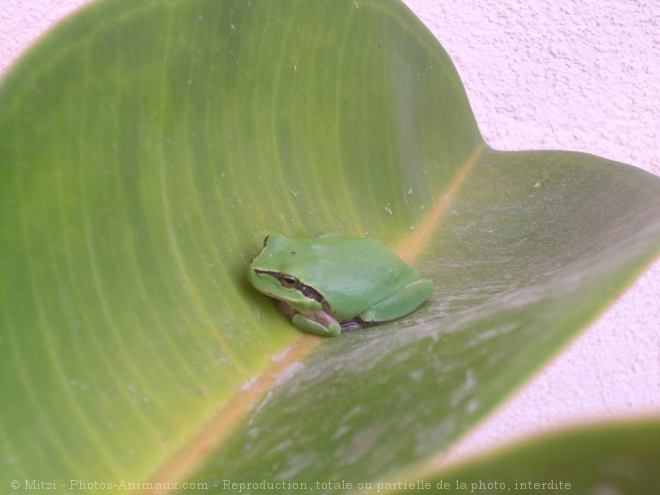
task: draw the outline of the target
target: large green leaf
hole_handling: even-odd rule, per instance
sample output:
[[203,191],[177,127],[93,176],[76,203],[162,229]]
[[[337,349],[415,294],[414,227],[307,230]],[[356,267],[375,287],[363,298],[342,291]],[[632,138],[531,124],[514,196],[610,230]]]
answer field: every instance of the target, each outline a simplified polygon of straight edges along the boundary
[[[425,487],[429,486],[437,493],[475,493],[489,495],[512,491],[525,494],[562,493],[574,493],[594,495],[656,495],[660,484],[660,458],[657,453],[660,442],[660,423],[657,419],[615,424],[600,424],[559,432],[552,435],[533,439],[473,461],[421,479]],[[383,488],[396,486],[397,481],[381,481]],[[387,493],[412,493],[394,489]],[[380,488],[374,482],[373,489]]]
[[[395,0],[324,1],[115,0],[96,3],[56,28],[13,68],[0,87],[0,385],[2,404],[0,483],[4,489],[10,480],[41,479],[94,492],[102,482],[125,494],[125,483],[194,480],[223,488],[225,480],[368,481],[429,460],[474,426],[602,310],[658,253],[660,245],[660,180],[640,170],[589,155],[559,152],[501,153],[487,147],[480,136],[458,76],[443,49],[406,8]],[[436,282],[436,294],[422,309],[399,321],[326,340],[298,333],[267,299],[247,286],[244,268],[272,230],[299,236],[331,231],[379,239]]]

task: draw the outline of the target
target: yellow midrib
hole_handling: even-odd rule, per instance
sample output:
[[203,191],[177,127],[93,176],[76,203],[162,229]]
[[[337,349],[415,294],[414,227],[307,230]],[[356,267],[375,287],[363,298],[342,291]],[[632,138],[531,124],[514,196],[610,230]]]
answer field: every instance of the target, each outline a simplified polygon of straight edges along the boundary
[[[322,342],[324,338],[305,333],[301,339],[291,346],[284,357],[276,361],[272,361],[272,365],[264,372],[258,376],[250,386],[242,389],[228,405],[193,437],[189,444],[176,454],[146,485],[167,487],[184,478],[196,468],[217,445],[233,431],[233,427],[274,385],[289,366],[300,361]],[[169,493],[169,488],[140,491],[144,494],[153,495]]]
[[[170,486],[191,474],[222,441],[233,431],[233,427],[271,389],[286,370],[292,365],[301,361],[326,339],[309,334],[304,334],[296,343],[291,346],[283,358],[273,362],[269,368],[255,379],[251,386],[239,392],[234,399],[194,436],[190,443],[181,450],[158,472],[152,477],[149,486]],[[408,261],[421,249],[425,241],[437,226],[444,215],[452,199],[458,191],[487,145],[481,143],[468,158],[444,194],[437,201],[434,207],[421,224],[413,236],[397,249],[397,253],[403,260]],[[159,495],[170,493],[168,488],[139,491],[145,495]]]

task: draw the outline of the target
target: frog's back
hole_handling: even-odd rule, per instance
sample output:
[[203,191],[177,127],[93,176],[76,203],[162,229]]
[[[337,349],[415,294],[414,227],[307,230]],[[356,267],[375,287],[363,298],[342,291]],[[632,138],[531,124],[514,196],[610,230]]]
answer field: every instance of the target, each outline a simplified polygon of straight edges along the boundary
[[333,308],[333,302],[341,299],[341,310],[340,318],[353,318],[368,308],[398,292],[404,286],[420,278],[418,272],[377,241],[357,237],[337,236],[309,239],[307,254],[316,258],[315,269],[309,273],[309,280],[304,282],[314,287],[323,287],[323,296]]

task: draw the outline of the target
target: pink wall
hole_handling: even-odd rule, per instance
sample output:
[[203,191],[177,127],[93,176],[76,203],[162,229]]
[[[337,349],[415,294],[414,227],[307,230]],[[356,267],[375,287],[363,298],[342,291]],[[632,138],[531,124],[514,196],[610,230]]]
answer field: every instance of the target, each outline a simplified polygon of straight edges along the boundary
[[[461,75],[485,137],[492,146],[506,150],[554,148],[584,151],[636,165],[660,176],[658,149],[660,120],[660,48],[657,43],[660,26],[653,2],[628,2],[594,1],[568,0],[554,3],[536,0],[404,0],[407,5],[424,21],[451,55]],[[656,264],[592,326],[511,402],[454,450],[449,458],[454,459],[519,436],[578,421],[660,411],[660,261]],[[23,50],[61,17],[87,2],[80,0],[1,0],[0,25],[0,72],[4,71]]]

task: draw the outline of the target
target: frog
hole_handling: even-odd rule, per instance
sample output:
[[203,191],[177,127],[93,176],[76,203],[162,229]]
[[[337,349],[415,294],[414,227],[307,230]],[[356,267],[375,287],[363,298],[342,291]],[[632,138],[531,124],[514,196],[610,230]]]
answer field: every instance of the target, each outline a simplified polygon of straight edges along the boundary
[[258,291],[274,299],[280,311],[301,331],[324,337],[336,337],[343,333],[368,326],[401,318],[416,310],[433,294],[434,284],[432,280],[423,278],[417,270],[409,265],[378,241],[362,237],[333,234],[323,234],[316,237],[288,237],[279,233],[272,233],[265,238],[262,250],[250,263],[247,272],[248,281]]

